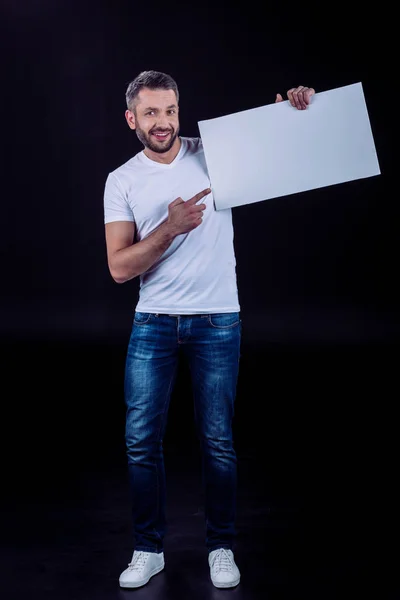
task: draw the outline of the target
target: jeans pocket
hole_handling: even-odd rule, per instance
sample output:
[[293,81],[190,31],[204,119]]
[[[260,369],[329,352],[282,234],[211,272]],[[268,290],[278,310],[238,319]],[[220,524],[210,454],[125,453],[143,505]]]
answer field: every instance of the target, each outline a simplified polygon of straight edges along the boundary
[[225,329],[232,328],[240,324],[240,316],[238,312],[234,312],[232,313],[219,313],[209,314],[208,320],[211,326],[218,329]]
[[152,313],[140,312],[135,311],[134,318],[134,323],[137,325],[143,325],[147,324],[150,320],[152,316]]

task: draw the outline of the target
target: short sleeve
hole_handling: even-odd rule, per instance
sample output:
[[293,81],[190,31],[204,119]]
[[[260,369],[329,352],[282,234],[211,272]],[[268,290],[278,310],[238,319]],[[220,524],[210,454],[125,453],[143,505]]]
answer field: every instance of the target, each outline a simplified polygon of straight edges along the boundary
[[113,173],[110,173],[107,178],[104,191],[104,222],[107,223],[119,221],[127,221],[134,222],[134,215],[124,195],[117,178]]

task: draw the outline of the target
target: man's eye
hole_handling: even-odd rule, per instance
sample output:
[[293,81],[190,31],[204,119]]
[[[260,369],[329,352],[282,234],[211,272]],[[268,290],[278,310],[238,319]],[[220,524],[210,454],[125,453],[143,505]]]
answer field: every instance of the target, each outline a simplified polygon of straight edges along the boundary
[[150,111],[146,113],[146,115],[150,115],[154,114],[154,111]]

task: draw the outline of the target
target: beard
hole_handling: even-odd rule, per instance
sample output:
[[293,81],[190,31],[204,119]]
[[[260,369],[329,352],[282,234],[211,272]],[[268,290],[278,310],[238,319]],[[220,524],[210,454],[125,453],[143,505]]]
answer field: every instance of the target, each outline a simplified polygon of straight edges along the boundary
[[[139,140],[145,147],[154,152],[162,154],[168,152],[172,147],[179,133],[180,129],[179,124],[175,131],[172,127],[167,130],[162,130],[155,128],[148,133],[141,129],[136,121],[136,129],[135,127],[136,134]],[[171,134],[168,142],[159,141],[154,138],[152,133],[156,131],[169,131]]]

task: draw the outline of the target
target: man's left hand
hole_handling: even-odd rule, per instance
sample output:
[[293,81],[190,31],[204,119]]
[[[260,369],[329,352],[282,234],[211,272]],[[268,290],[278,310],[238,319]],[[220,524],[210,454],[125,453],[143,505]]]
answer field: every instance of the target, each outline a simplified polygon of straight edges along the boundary
[[[303,86],[299,86],[296,88],[292,88],[286,92],[287,94],[289,102],[292,106],[300,110],[305,110],[310,103],[311,97],[315,94],[315,90],[312,88]],[[275,103],[284,101],[281,94],[277,93]]]

